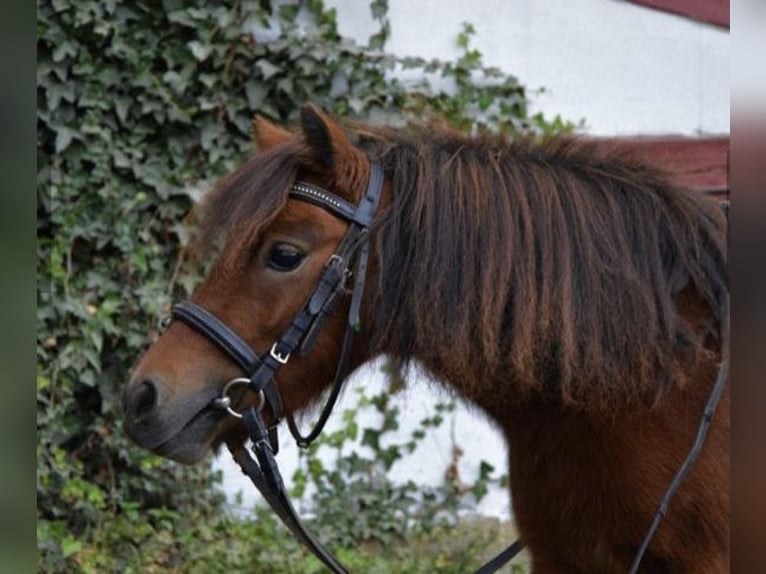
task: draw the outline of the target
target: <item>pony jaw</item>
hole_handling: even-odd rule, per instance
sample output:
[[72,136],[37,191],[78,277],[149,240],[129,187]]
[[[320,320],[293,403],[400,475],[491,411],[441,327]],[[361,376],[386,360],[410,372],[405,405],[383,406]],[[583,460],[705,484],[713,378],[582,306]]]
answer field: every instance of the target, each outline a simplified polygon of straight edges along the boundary
[[177,434],[150,450],[158,455],[184,464],[193,465],[204,459],[214,445],[220,443],[219,433],[215,432],[221,421],[221,413],[209,407],[197,413]]

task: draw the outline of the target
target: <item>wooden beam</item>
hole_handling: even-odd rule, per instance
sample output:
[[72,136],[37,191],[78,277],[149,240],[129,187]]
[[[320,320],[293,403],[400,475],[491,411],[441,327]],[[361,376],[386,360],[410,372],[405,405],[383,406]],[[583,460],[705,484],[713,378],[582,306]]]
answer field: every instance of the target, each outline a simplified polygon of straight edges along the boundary
[[679,183],[696,190],[724,197],[728,189],[728,155],[730,144],[729,136],[705,137],[669,136],[632,136],[597,139],[606,143],[612,142],[628,143],[635,148],[640,156],[674,175]]

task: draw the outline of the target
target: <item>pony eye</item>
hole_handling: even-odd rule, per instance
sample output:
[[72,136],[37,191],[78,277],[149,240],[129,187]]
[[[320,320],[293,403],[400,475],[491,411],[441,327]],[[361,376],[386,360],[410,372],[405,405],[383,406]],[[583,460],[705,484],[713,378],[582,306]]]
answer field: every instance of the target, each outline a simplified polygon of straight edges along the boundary
[[276,243],[271,248],[266,261],[267,266],[277,271],[284,272],[295,270],[305,257],[305,254],[293,246],[285,243]]

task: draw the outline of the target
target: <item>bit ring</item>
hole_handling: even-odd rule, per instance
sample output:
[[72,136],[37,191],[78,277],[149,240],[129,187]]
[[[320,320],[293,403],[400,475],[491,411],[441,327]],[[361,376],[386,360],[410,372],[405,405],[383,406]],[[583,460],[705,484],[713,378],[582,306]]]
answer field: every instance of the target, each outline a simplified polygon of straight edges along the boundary
[[[250,381],[248,378],[243,377],[239,377],[231,380],[224,385],[221,392],[221,396],[212,401],[212,405],[217,408],[227,411],[233,417],[241,419],[243,414],[234,410],[231,405],[231,398],[228,394],[230,389],[238,385],[249,385]],[[258,390],[258,403],[254,408],[259,412],[262,410],[265,403],[265,398],[262,390]]]

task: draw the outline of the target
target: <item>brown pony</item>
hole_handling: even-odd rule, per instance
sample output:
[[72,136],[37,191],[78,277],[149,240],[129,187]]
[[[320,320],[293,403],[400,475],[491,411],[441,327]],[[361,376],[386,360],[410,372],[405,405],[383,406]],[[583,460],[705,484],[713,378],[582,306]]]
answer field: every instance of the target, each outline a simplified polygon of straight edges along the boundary
[[[509,446],[513,511],[522,537],[532,555],[534,573],[627,572],[659,503],[692,444],[721,360],[721,307],[727,284],[725,219],[716,203],[674,184],[664,174],[615,147],[568,137],[508,140],[497,136],[470,137],[436,126],[396,130],[354,124],[343,129],[320,110],[308,106],[294,134],[257,117],[253,126],[260,153],[223,180],[201,205],[201,249],[221,251],[192,299],[229,325],[258,353],[266,352],[304,303],[348,224],[317,206],[287,198],[296,179],[316,184],[356,204],[365,188],[372,161],[383,167],[386,179],[372,231],[370,268],[361,313],[362,330],[352,349],[351,367],[385,353],[403,370],[415,361],[433,377],[483,409],[501,427]],[[125,394],[126,431],[141,445],[177,461],[193,464],[219,443],[245,439],[241,423],[209,405],[226,381],[243,374],[222,352],[184,323],[175,320],[138,363]],[[641,572],[728,572],[729,538],[729,390],[725,391],[701,455],[674,498],[642,564]],[[329,318],[309,356],[293,358],[275,377],[287,413],[309,408],[330,384],[340,351],[347,299]],[[250,393],[237,396],[239,409],[255,400]]]

